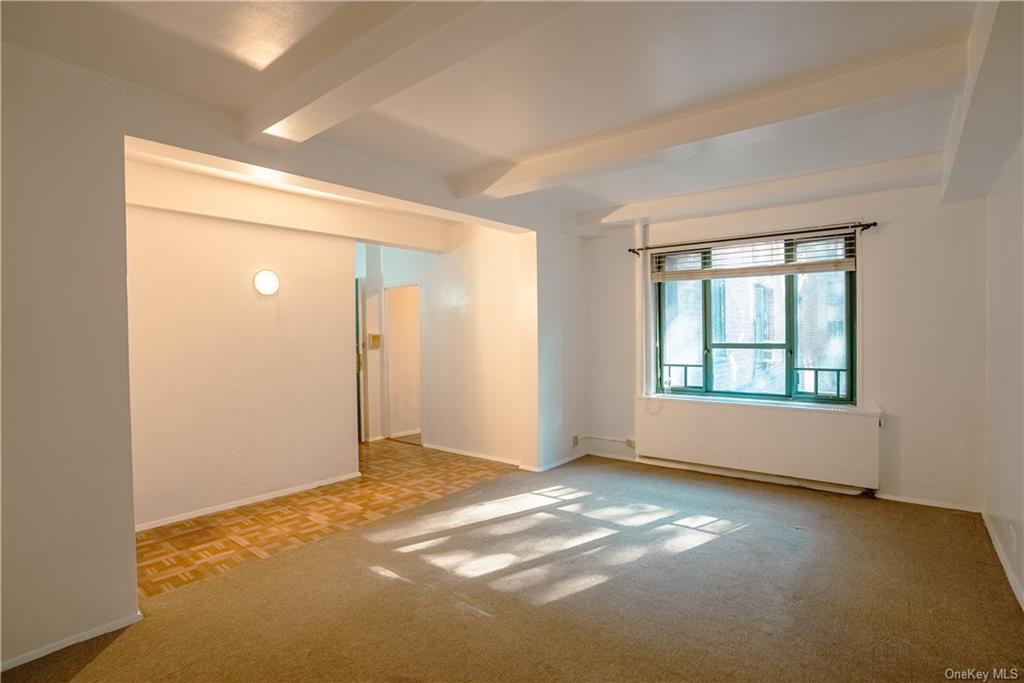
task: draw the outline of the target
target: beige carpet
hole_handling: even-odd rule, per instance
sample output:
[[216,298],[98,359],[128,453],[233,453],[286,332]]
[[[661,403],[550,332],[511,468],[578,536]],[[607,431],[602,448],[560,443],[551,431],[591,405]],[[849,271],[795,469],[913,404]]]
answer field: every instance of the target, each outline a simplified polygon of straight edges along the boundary
[[945,669],[1024,667],[1024,614],[1015,601],[978,515],[748,482],[590,457],[542,474],[518,472],[384,520],[144,601],[144,621],[123,631],[73,647],[7,673],[4,680],[189,681],[336,680],[442,681],[883,680],[944,680]]

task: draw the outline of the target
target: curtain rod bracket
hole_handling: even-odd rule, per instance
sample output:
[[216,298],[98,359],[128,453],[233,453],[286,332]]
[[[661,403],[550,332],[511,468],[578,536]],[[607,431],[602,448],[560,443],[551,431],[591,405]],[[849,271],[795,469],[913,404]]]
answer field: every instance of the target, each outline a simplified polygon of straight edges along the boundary
[[640,255],[640,249],[636,248],[632,248],[628,249],[628,251],[638,257],[642,256]]

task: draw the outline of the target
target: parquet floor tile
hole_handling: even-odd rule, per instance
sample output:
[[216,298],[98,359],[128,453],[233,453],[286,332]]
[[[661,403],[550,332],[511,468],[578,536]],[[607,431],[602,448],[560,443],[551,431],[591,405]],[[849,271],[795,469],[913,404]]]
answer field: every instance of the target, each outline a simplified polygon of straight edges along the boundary
[[442,497],[514,470],[513,466],[426,448],[414,443],[386,440],[360,445],[360,478],[244,506],[136,533],[139,598],[146,598],[229,570],[235,567],[319,540],[331,534],[357,527]]

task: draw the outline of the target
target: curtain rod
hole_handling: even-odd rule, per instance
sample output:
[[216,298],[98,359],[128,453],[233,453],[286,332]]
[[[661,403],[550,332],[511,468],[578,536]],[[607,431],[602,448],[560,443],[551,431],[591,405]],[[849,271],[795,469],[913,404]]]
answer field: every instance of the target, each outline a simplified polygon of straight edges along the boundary
[[845,223],[819,226],[797,230],[769,233],[752,234],[743,236],[669,244],[657,245],[627,249],[631,253],[639,257],[643,251],[667,248],[724,243],[761,238],[779,237],[817,232],[825,230],[848,228],[866,230],[878,225],[877,221],[871,222]]

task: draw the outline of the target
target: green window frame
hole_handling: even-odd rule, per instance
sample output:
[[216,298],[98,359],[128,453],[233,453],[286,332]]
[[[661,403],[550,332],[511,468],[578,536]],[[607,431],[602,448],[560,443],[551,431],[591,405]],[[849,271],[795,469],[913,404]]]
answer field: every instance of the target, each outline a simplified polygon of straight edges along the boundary
[[[712,289],[725,279],[700,279],[702,289],[703,353],[701,364],[663,363],[666,281],[654,282],[656,308],[655,323],[656,391],[660,394],[700,395],[762,400],[776,400],[830,404],[855,404],[856,397],[856,270],[845,271],[845,298],[846,366],[841,368],[829,367],[796,367],[795,360],[798,356],[798,320],[796,282],[799,273],[784,274],[785,282],[785,341],[778,343],[750,342],[737,343],[715,342],[712,302],[723,300],[712,295]],[[716,349],[747,349],[757,351],[785,350],[785,393],[758,393],[716,390],[714,386],[714,358]],[[795,263],[797,239],[785,239],[785,263]],[[665,383],[670,368],[682,368],[683,386]],[[712,248],[699,249],[702,270],[712,268]],[[822,377],[834,378],[835,393],[822,391]],[[804,372],[812,390],[801,390],[798,378]],[[854,235],[846,235],[847,249],[853,249]],[[691,381],[691,373],[699,373],[701,382]],[[846,392],[840,391],[844,374]],[[757,328],[764,321],[754,320],[753,325]]]

